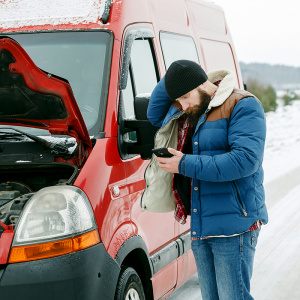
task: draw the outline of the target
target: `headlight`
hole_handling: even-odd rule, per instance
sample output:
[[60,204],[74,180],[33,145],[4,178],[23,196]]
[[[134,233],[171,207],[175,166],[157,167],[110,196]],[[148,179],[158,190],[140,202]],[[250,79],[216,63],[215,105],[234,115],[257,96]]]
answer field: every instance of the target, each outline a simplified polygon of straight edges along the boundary
[[56,186],[45,188],[36,193],[25,207],[21,215],[16,230],[9,258],[9,263],[16,263],[48,258],[71,253],[82,250],[97,244],[100,240],[94,216],[89,201],[84,193],[78,188],[71,186]]
[[26,206],[21,216],[17,226],[13,244],[15,246],[34,244],[66,238],[78,235],[89,231],[96,228],[94,216],[89,201],[86,196],[79,188],[71,186],[54,186],[45,188],[37,192]]

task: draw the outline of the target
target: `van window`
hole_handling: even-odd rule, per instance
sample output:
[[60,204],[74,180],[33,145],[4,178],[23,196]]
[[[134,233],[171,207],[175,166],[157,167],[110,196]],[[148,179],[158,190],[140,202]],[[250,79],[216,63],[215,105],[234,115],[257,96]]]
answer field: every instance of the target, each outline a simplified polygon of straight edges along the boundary
[[166,69],[170,66],[172,62],[181,59],[185,59],[194,61],[199,63],[199,58],[197,52],[196,46],[192,37],[176,34],[164,32],[160,32],[160,40],[164,58]]
[[150,40],[135,40],[132,47],[131,58],[131,62],[134,79],[135,84],[136,94],[151,93],[158,82],[156,74],[154,61],[151,49]]
[[131,53],[131,61],[129,69],[129,74],[127,83],[126,88],[123,92],[123,97],[125,109],[125,115],[126,119],[134,117],[134,111],[133,104],[135,96],[139,94],[150,93],[152,92],[158,81],[156,69],[156,60],[153,55],[152,47],[150,39],[138,39],[133,42]]
[[[21,45],[40,69],[68,80],[86,125],[91,135],[96,134],[103,128],[104,122],[102,114],[105,110],[106,104],[107,87],[106,83],[109,77],[109,68],[110,46],[112,37],[109,32],[101,31],[77,31],[67,32],[56,32],[28,33],[8,35]],[[24,129],[27,130],[35,131],[29,127]]]
[[129,118],[134,116],[134,109],[133,105],[134,97],[133,85],[132,82],[131,67],[129,67],[126,87],[123,91],[123,98],[125,113],[126,118]]
[[[123,91],[123,99],[125,114],[126,119],[134,118],[135,113],[134,112],[133,102],[134,100],[134,93],[132,81],[132,70],[130,65],[128,72],[128,76],[126,88]],[[127,139],[131,140],[132,141],[137,141],[136,132],[133,131],[133,132],[126,133]]]
[[[125,119],[130,119],[135,118],[134,107],[134,100],[137,94],[151,93],[155,87],[159,79],[158,76],[156,61],[154,54],[152,42],[150,39],[136,39],[133,43],[131,50],[131,59],[128,72],[128,76],[126,88],[123,91],[123,99],[125,115]],[[130,132],[125,135],[127,135],[127,139],[133,141],[137,141],[136,134],[135,132]]]
[[[236,67],[234,59],[232,50],[229,44],[225,42],[213,41],[215,40],[199,39],[203,50],[205,61],[206,67],[208,72],[219,69],[228,69],[232,71],[236,74]],[[236,79],[235,87],[239,87],[238,83],[237,74]]]

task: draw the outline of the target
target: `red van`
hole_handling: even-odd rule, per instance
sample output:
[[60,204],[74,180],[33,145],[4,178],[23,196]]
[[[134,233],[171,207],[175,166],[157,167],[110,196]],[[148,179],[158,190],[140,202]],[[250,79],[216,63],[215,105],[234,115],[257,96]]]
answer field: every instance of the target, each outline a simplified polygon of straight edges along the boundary
[[190,224],[182,225],[175,221],[173,213],[154,213],[141,210],[141,197],[145,187],[144,172],[150,158],[156,128],[150,125],[146,115],[150,94],[173,60],[188,59],[199,62],[206,71],[223,68],[236,70],[236,87],[243,88],[241,74],[222,8],[209,2],[197,0],[100,0],[81,1],[77,0],[35,1],[25,0],[21,2],[7,1],[0,3],[0,178],[0,299],[26,300],[71,299],[161,299],[167,297],[197,272],[190,246]]

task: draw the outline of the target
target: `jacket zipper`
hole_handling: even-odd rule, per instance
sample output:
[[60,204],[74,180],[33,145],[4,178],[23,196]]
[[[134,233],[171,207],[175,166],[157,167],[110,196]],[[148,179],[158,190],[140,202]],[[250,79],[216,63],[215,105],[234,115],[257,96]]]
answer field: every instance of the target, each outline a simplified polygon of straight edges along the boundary
[[242,209],[243,213],[242,217],[243,215],[243,217],[247,217],[247,213],[244,208],[243,204],[241,200],[239,192],[235,181],[233,181],[234,186],[237,194],[237,198],[240,205]]

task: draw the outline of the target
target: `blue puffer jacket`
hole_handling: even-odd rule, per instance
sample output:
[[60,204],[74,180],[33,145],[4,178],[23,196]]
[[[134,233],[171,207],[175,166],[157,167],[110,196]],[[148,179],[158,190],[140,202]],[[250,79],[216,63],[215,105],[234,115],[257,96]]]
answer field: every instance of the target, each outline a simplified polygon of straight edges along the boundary
[[[253,95],[241,90],[234,90],[235,77],[231,71],[225,70],[220,70],[208,73],[208,78],[212,83],[221,80],[218,89],[208,108],[206,114],[202,116],[198,123],[193,136],[193,154],[184,154],[179,165],[179,172],[185,176],[193,178],[191,212],[191,233],[192,237],[204,238],[210,236],[228,236],[245,232],[258,220],[267,223],[268,219],[263,186],[263,173],[262,164],[266,132],[266,128],[264,112],[261,104]],[[148,109],[148,118],[153,125],[165,127],[179,112],[172,104],[165,90],[163,77],[152,93]],[[163,184],[161,180],[157,184]]]

